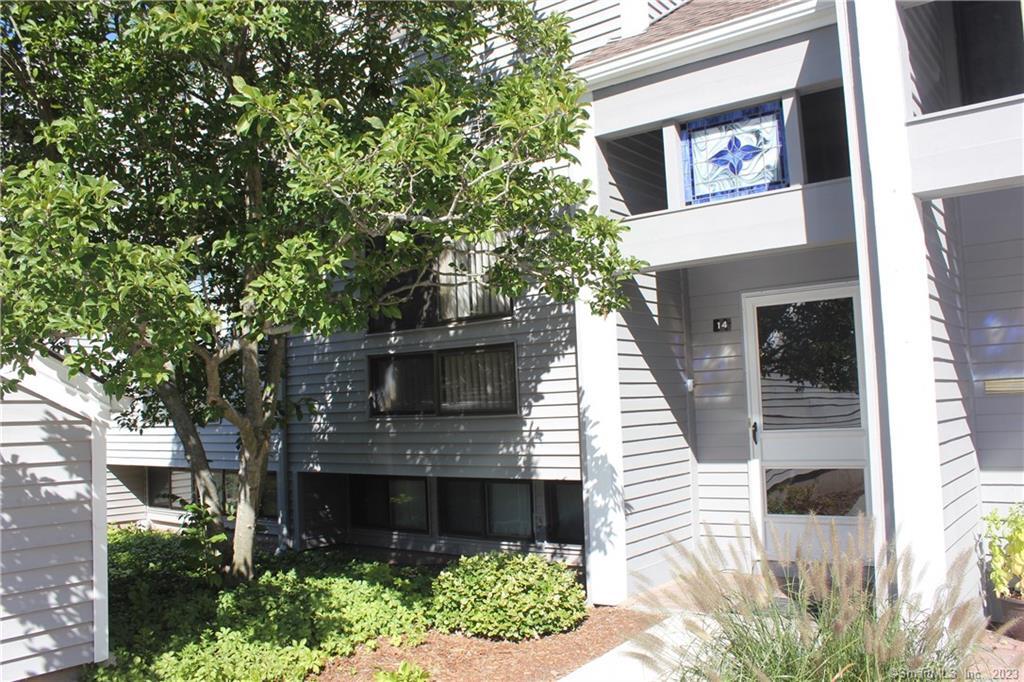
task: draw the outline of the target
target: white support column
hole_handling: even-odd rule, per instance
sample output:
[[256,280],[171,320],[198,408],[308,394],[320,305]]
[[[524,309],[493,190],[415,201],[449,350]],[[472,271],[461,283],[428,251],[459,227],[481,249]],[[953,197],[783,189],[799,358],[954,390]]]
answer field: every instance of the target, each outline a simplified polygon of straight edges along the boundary
[[800,114],[799,99],[794,91],[782,98],[783,119],[784,125],[786,159],[788,179],[791,186],[805,185],[805,166],[802,145],[802,130],[800,120]]
[[103,662],[109,658],[109,602],[106,483],[107,428],[111,420],[109,402],[105,396],[97,400],[97,409],[90,415],[91,427],[91,470],[93,494],[92,498],[93,556],[93,616],[94,638],[94,662]]
[[623,602],[627,595],[627,581],[622,436],[618,375],[616,315],[603,317],[593,314],[585,300],[576,303],[576,348],[585,528],[585,563],[588,600],[594,604],[614,605]]
[[921,577],[913,584],[914,591],[927,599],[946,582],[946,566],[942,495],[926,248],[917,200],[912,193],[906,121],[903,38],[896,2],[837,2],[838,24],[850,143],[862,315],[864,319],[865,386],[873,505],[877,526],[885,519],[886,535],[898,553],[911,552]]
[[685,202],[682,150],[679,127],[674,123],[662,127],[663,137],[663,144],[666,186],[667,208],[671,210],[683,209]]
[[[593,604],[614,605],[626,600],[627,581],[621,416],[618,379],[617,328],[615,314],[600,318],[591,312],[588,301],[589,292],[583,291],[575,305],[575,328],[582,484],[583,489],[585,534],[584,559],[588,600]],[[583,135],[575,155],[580,162],[569,169],[570,176],[577,181],[589,180],[594,188],[598,187],[601,161],[592,124]],[[590,95],[585,95],[584,102],[589,102]]]

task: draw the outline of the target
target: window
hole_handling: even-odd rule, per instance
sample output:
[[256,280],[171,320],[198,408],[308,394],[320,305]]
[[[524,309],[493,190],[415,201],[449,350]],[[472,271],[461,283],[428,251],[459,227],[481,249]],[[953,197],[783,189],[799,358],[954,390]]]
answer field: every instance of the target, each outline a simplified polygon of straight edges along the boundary
[[435,411],[434,370],[434,355],[429,354],[407,354],[370,358],[371,405],[374,414],[410,415],[431,413]]
[[503,346],[445,351],[438,353],[440,369],[440,412],[447,414],[491,413],[512,413],[516,411],[516,377],[514,348]]
[[406,302],[400,305],[400,317],[396,319],[382,316],[370,319],[368,332],[386,332],[418,328],[459,321],[507,316],[511,313],[511,301],[506,297],[493,293],[481,279],[494,262],[493,244],[458,244],[442,252],[435,266],[423,273],[411,272],[396,277],[385,290],[392,291],[417,284]]
[[369,358],[370,394],[370,411],[376,415],[433,415],[512,414],[517,412],[517,386],[514,345],[501,345],[446,350],[429,353],[413,353],[374,357]]
[[782,514],[840,516],[855,516],[866,511],[864,469],[765,469],[765,482],[767,509],[768,514]]
[[441,534],[496,539],[533,540],[532,513],[532,484],[527,481],[501,481],[493,480],[440,478],[438,482],[438,503]]
[[426,481],[422,478],[389,477],[362,475],[350,475],[349,480],[350,498],[350,514],[352,526],[375,529],[426,532],[428,528]]
[[[239,483],[237,471],[220,469],[212,471],[220,496],[220,502],[225,515],[232,516],[237,513],[239,494]],[[261,497],[257,514],[259,518],[274,519],[278,516],[276,477],[275,472],[267,471],[261,486]]]
[[172,509],[182,509],[185,503],[190,502],[193,498],[191,475],[190,469],[147,467],[148,505],[154,507]]
[[258,517],[276,520],[278,515],[277,496],[277,481],[275,472],[267,472],[261,487],[261,495],[260,506],[258,510]]
[[559,482],[549,481],[544,483],[545,503],[545,511],[547,519],[546,532],[547,540],[551,542],[582,545],[584,541],[583,502],[581,482]]
[[788,185],[784,149],[784,130],[781,101],[776,101],[686,122],[680,128],[683,160],[684,192],[686,205],[706,203],[728,198],[767,191]]
[[800,120],[802,131],[806,182],[811,183],[850,176],[850,161],[848,147],[844,97],[842,87],[800,96]]

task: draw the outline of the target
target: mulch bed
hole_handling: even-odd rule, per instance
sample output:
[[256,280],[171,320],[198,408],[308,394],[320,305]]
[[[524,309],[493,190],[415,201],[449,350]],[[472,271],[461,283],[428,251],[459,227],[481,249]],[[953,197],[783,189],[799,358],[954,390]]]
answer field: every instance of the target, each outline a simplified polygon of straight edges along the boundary
[[417,664],[428,672],[432,680],[465,682],[471,680],[484,680],[491,682],[558,679],[620,644],[654,624],[658,618],[649,614],[620,607],[596,607],[588,610],[588,617],[580,627],[571,632],[517,643],[501,642],[430,632],[422,645],[395,647],[383,640],[375,650],[361,648],[354,656],[333,659],[319,676],[320,682],[372,680],[377,670],[394,670],[403,660]]

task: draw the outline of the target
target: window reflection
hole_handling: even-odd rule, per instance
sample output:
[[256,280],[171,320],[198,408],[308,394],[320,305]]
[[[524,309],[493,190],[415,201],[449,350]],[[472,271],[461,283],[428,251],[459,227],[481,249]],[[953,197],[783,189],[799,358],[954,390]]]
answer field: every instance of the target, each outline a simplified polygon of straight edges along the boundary
[[812,514],[832,516],[854,516],[866,511],[864,469],[765,469],[767,512],[771,514],[792,514],[805,515]]
[[757,322],[761,380],[760,384],[763,426],[765,430],[860,427],[860,412],[854,310],[852,297],[757,307]]

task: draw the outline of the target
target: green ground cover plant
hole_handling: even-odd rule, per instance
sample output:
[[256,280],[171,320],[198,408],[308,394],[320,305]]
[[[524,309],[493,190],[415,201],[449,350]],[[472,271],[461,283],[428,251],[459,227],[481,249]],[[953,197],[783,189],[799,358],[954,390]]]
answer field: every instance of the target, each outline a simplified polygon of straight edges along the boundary
[[581,623],[586,616],[584,591],[572,570],[561,564],[550,562],[538,556],[503,553],[490,553],[463,558],[439,575],[434,584],[433,604],[435,626],[443,632],[459,632],[469,635],[517,641],[571,630]]
[[[382,562],[357,560],[343,551],[325,550],[257,556],[256,579],[230,587],[222,584],[219,562],[209,556],[218,550],[202,533],[175,534],[112,527],[108,535],[112,665],[92,667],[85,678],[94,682],[164,681],[253,682],[304,679],[333,657],[350,655],[360,645],[374,646],[381,637],[400,645],[420,643],[430,628],[486,637],[519,640],[572,629],[585,618],[584,592],[572,570],[536,556],[494,554],[463,558],[439,574],[430,568],[392,566]],[[418,682],[427,679],[425,671],[411,664],[384,673],[385,679]]]
[[117,528],[109,533],[111,645],[115,665],[93,668],[86,678],[97,681],[178,680],[226,681],[301,680],[333,656],[350,654],[356,646],[387,637],[397,642],[417,642],[429,628],[430,573],[416,569],[391,567],[384,563],[353,560],[343,553],[331,551],[302,553],[260,558],[256,580],[227,590],[219,586],[214,562],[207,561],[201,540],[190,536]]

